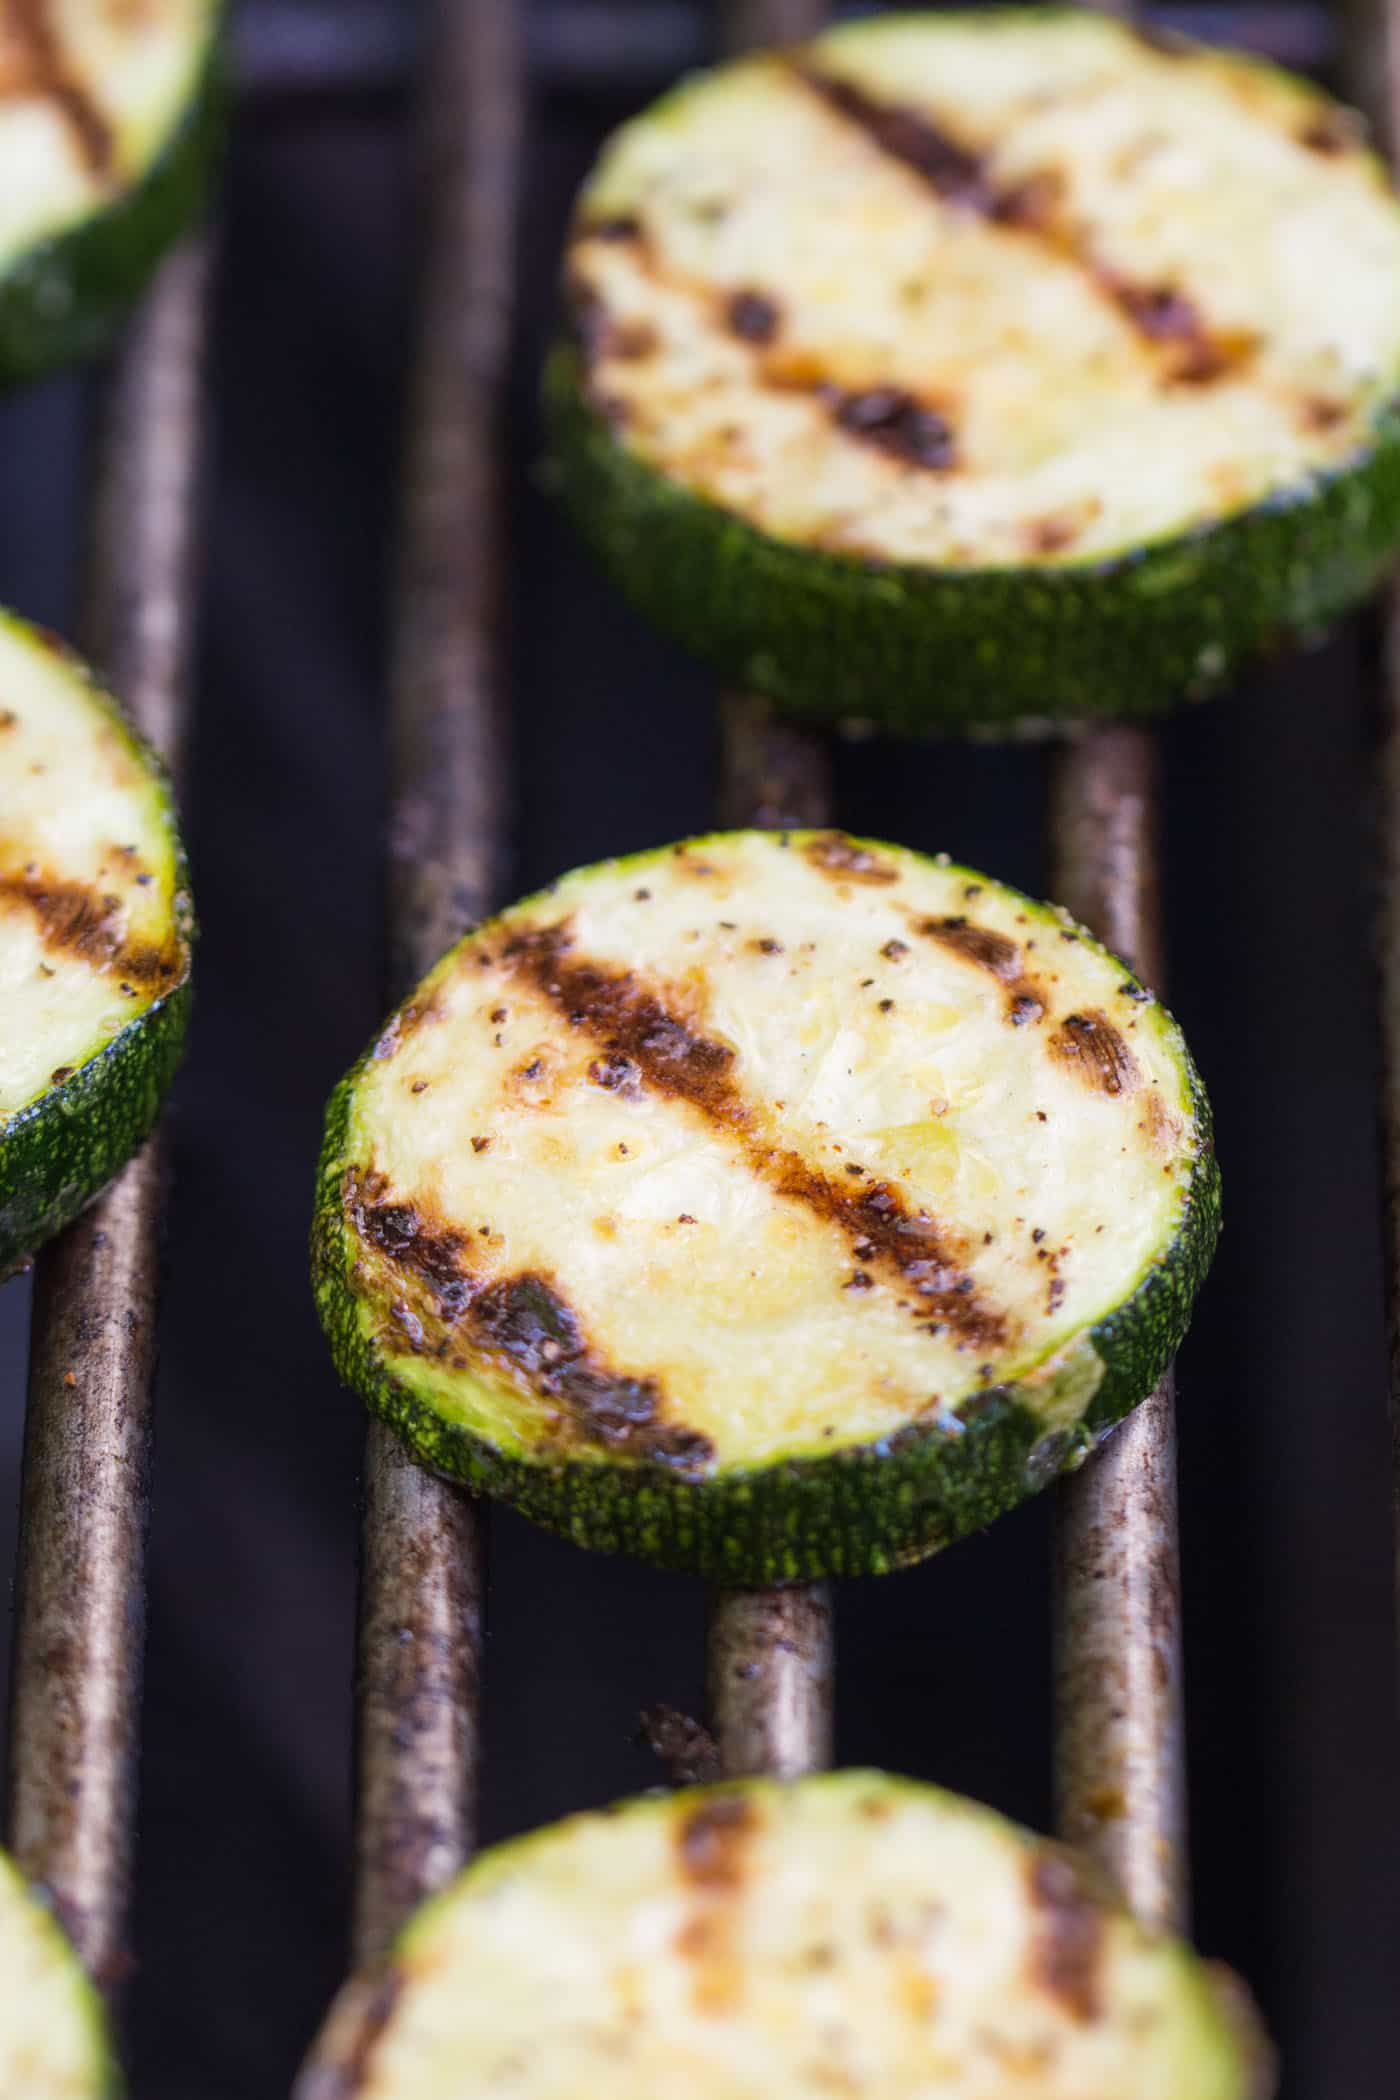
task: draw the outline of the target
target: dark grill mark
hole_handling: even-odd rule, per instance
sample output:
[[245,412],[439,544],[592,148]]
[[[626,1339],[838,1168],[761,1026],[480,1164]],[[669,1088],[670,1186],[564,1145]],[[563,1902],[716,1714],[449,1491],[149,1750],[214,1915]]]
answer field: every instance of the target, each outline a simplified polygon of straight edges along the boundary
[[[577,1433],[590,1442],[689,1472],[700,1470],[714,1458],[714,1448],[704,1434],[661,1419],[661,1392],[655,1380],[630,1378],[600,1363],[587,1344],[574,1311],[544,1277],[529,1273],[483,1285],[465,1266],[469,1235],[433,1222],[412,1204],[382,1202],[383,1178],[351,1169],[346,1176],[345,1205],[357,1235],[400,1271],[424,1285],[434,1301],[438,1321],[449,1328],[466,1319],[475,1347],[505,1359],[537,1392],[560,1403]],[[391,1310],[415,1353],[431,1353],[435,1346],[419,1313],[399,1302]]]
[[926,936],[1004,982],[1011,982],[1022,974],[1021,952],[1016,942],[987,928],[974,925],[963,916],[924,920],[919,930]]
[[1306,150],[1327,157],[1338,156],[1361,148],[1365,142],[1364,127],[1354,113],[1339,108],[1320,111],[1299,136],[1299,142]]
[[1306,429],[1320,433],[1334,428],[1346,420],[1349,412],[1346,404],[1321,396],[1313,396],[1305,399],[1302,405],[1302,421]]
[[1145,24],[1132,24],[1129,31],[1141,45],[1161,56],[1176,59],[1186,56],[1192,47],[1189,40],[1172,30]]
[[587,367],[609,358],[624,363],[641,361],[655,353],[660,341],[654,326],[643,320],[624,320],[613,314],[600,293],[576,275],[566,285],[566,303],[573,336]]
[[897,1187],[882,1181],[858,1192],[838,1186],[794,1152],[759,1152],[753,1164],[762,1163],[777,1192],[836,1222],[853,1243],[855,1258],[870,1265],[882,1261],[913,1294],[915,1315],[931,1335],[954,1332],[960,1347],[1000,1347],[1009,1339],[1004,1317],[978,1299],[973,1281],[945,1232],[926,1212],[911,1212]]
[[351,1169],[346,1194],[348,1211],[358,1235],[397,1267],[418,1277],[448,1302],[442,1309],[449,1315],[462,1309],[472,1287],[462,1268],[461,1257],[469,1242],[466,1234],[430,1222],[415,1206],[401,1203],[387,1204],[374,1200],[376,1183],[360,1180]]
[[623,214],[611,217],[585,227],[585,233],[609,243],[623,243],[641,239],[643,232],[641,221],[635,214]]
[[346,2047],[337,2049],[323,2088],[323,2100],[351,2100],[365,2089],[378,2043],[389,2026],[405,1984],[405,1975],[397,1964],[385,1965],[381,1970],[369,1972],[350,1986],[356,2005]]
[[1205,384],[1221,376],[1242,361],[1250,346],[1246,341],[1229,341],[1212,335],[1198,308],[1186,294],[1169,284],[1143,286],[1106,267],[1095,267],[1094,277],[1146,342],[1177,346],[1180,352],[1167,376],[1179,384]]
[[8,905],[27,909],[38,924],[41,939],[47,951],[75,956],[105,974],[118,974],[125,983],[151,993],[169,984],[179,972],[179,952],[159,949],[151,945],[126,945],[123,940],[124,917],[119,897],[96,892],[83,884],[27,870],[19,873],[0,873],[0,909]]
[[1089,1086],[1112,1097],[1131,1092],[1140,1079],[1137,1064],[1119,1032],[1101,1011],[1093,1010],[1068,1016],[1050,1038],[1051,1053],[1077,1073]]
[[1033,556],[1044,557],[1064,551],[1079,537],[1082,528],[1077,520],[1064,516],[1051,515],[1028,522],[1023,531],[1027,550]]
[[713,1890],[733,1891],[742,1884],[745,1850],[756,1829],[756,1815],[750,1802],[740,1794],[720,1794],[701,1803],[682,1820],[676,1833],[676,1847],[681,1869],[686,1878],[697,1886]]
[[654,355],[659,346],[660,339],[654,327],[643,320],[617,321],[611,329],[608,345],[608,355],[621,362],[641,362]]
[[1101,2014],[1101,1972],[1104,1949],[1104,1920],[1101,1907],[1083,1885],[1075,1862],[1062,1854],[1041,1850],[1032,1859],[1028,1879],[1030,1899],[1038,1914],[1031,1952],[1031,1972],[1036,1985],[1063,2004],[1077,2022],[1088,2024]]
[[879,387],[859,392],[835,394],[832,418],[840,429],[900,461],[933,470],[945,470],[956,465],[956,449],[952,431],[944,417],[904,390],[891,387]]
[[633,1060],[624,1056],[612,1055],[589,1063],[588,1074],[590,1081],[607,1091],[617,1092],[627,1097],[635,1097],[640,1091],[641,1071]]
[[1052,167],[1034,173],[998,194],[992,214],[997,223],[1025,231],[1050,233],[1055,224],[1065,193],[1065,179],[1061,171]]
[[8,0],[0,26],[0,96],[35,95],[53,102],[64,118],[90,172],[105,179],[113,172],[114,142],[111,126],[83,83],[73,76],[51,18],[48,0]]
[[808,66],[797,68],[799,77],[838,114],[864,131],[884,153],[908,167],[946,200],[983,214],[991,212],[995,200],[981,159],[936,126],[925,114],[905,106],[880,102],[852,84]]
[[687,1470],[698,1469],[714,1457],[713,1445],[700,1433],[660,1420],[660,1391],[654,1379],[631,1379],[598,1365],[591,1357],[572,1309],[541,1276],[526,1274],[491,1285],[474,1301],[471,1320],[482,1345],[506,1358],[539,1391],[564,1403],[576,1428],[590,1441]]
[[921,921],[917,930],[957,956],[988,973],[1008,989],[1007,1018],[1018,1028],[1042,1019],[1046,1007],[1039,987],[1025,972],[1023,954],[1017,942],[986,927],[976,925],[961,915]]
[[1144,340],[1178,346],[1179,353],[1166,377],[1175,384],[1205,384],[1238,365],[1252,346],[1215,339],[1186,293],[1172,286],[1140,286],[1095,259],[1058,213],[1064,182],[1052,168],[1001,189],[992,180],[985,157],[953,138],[923,113],[902,105],[882,103],[851,84],[803,66],[797,74],[833,111],[865,132],[879,149],[914,172],[945,202],[1039,241],[1089,274]]
[[843,833],[833,831],[820,834],[808,841],[803,850],[810,864],[828,874],[871,884],[887,885],[899,881],[898,869]]
[[[737,1143],[750,1170],[785,1199],[799,1204],[849,1236],[858,1262],[882,1262],[914,1295],[916,1316],[930,1333],[954,1332],[959,1346],[1000,1347],[1009,1339],[1005,1317],[980,1299],[954,1240],[925,1212],[912,1213],[899,1189],[883,1181],[856,1192],[814,1167],[794,1150],[765,1142],[753,1127],[755,1113],[731,1075],[735,1052],[695,1031],[630,972],[612,971],[568,954],[572,937],[565,924],[522,932],[504,952],[567,1017],[571,1026],[587,1030],[609,1057],[629,1060],[652,1090],[689,1103]],[[893,869],[863,879],[894,880]],[[875,859],[841,841],[859,859]]]
[[515,937],[504,950],[506,963],[522,970],[566,1014],[572,1027],[585,1028],[601,1043],[610,1065],[622,1061],[637,1069],[655,1090],[689,1100],[715,1120],[736,1123],[747,1119],[747,1112],[728,1078],[734,1050],[696,1032],[641,985],[632,972],[614,972],[569,956],[572,937],[564,925],[532,929]]
[[726,316],[729,330],[745,342],[767,346],[777,338],[781,321],[781,312],[777,303],[767,295],[752,289],[744,289],[733,294],[727,303]]

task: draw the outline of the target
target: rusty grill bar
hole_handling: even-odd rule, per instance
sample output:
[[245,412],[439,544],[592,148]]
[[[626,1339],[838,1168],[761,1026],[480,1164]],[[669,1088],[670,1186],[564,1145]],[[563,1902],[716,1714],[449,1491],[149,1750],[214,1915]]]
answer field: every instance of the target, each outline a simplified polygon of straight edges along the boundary
[[[1185,1785],[1174,1399],[1170,1372],[1156,1392],[1118,1428],[1103,1451],[1059,1486],[1056,1531],[1057,1818],[1064,1836],[1093,1853],[1143,1917],[1182,1928],[1186,1923]],[[1163,954],[1157,891],[1157,758],[1150,733],[1131,726],[1095,730],[1056,756],[1051,792],[1052,892],[1157,989],[1162,986]]]
[[[39,1258],[36,1269],[23,1469],[19,1595],[13,1685],[10,1842],[23,1869],[47,1887],[91,1974],[110,1992],[124,1975],[144,1619],[144,1570],[163,1173],[162,1143],[157,1135],[92,1208]],[[108,387],[99,455],[93,544],[84,632],[88,653],[179,777],[195,599],[192,584],[208,257],[207,243],[195,238],[169,258],[128,336]]]
[[[396,996],[411,985],[469,924],[498,902],[508,832],[502,594],[504,522],[498,445],[512,332],[514,233],[524,110],[517,9],[486,0],[443,0],[433,8],[423,71],[419,141],[424,247],[407,451],[392,689],[391,939]],[[471,1852],[476,1835],[486,1513],[476,1501],[412,1465],[388,1430],[376,1423],[369,1432],[361,1614],[358,1828],[354,1951],[362,1961],[383,1951],[417,1901],[447,1880]]]
[[[392,696],[391,954],[396,994],[501,897],[510,835],[503,605],[507,539],[500,456],[514,311],[514,243],[527,109],[522,9],[491,0],[435,0],[422,68],[423,248],[415,361],[406,445]],[[120,1980],[130,1868],[162,1170],[158,1137],[38,1263],[26,1429],[9,1818],[11,1843],[24,1869],[48,1885],[89,1969],[107,1989]],[[1181,1925],[1187,1910],[1175,1427],[1171,1378],[1058,1493],[1056,1560],[1057,1789],[1062,1832],[1094,1852],[1142,1916]],[[359,1667],[356,1961],[380,1955],[409,1911],[467,1858],[476,1839],[486,1523],[479,1504],[417,1468],[378,1425],[368,1432]],[[195,240],[171,256],[127,339],[106,400],[86,634],[88,650],[178,775],[194,602],[191,579],[209,247]],[[724,1770],[794,1775],[829,1763],[833,1747],[833,1603],[829,1584],[713,1595],[707,1680]],[[1148,731],[1112,727],[1070,741],[1052,757],[1050,891],[1160,986],[1156,752]],[[778,828],[833,821],[833,749],[828,739],[778,723],[760,700],[724,699],[720,820]],[[1389,609],[1382,679],[1390,760],[1384,804],[1388,888],[1383,943],[1393,1379],[1400,1404],[1400,608]],[[1347,21],[1350,88],[1391,144],[1400,136],[1400,20],[1385,0],[1358,0]],[[1325,47],[1317,12],[1266,8],[1229,15],[1229,35],[1301,64]],[[807,35],[826,12],[815,0],[746,0],[726,17],[732,48]],[[307,84],[290,49],[250,62],[271,92]],[[397,61],[374,45],[374,80]]]

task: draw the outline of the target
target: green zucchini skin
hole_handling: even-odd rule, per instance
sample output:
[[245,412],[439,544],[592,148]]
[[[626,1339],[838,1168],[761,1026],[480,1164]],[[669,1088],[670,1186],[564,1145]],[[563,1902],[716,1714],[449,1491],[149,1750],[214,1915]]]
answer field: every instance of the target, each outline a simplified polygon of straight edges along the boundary
[[816,1459],[794,1459],[713,1481],[687,1481],[652,1461],[621,1467],[565,1460],[550,1468],[511,1458],[441,1416],[407,1386],[356,1320],[349,1275],[351,1255],[338,1219],[350,1098],[359,1065],[340,1084],[329,1108],[312,1247],[316,1302],[339,1377],[434,1471],[521,1510],[527,1517],[588,1550],[626,1556],[730,1586],[766,1586],[888,1572],[918,1562],[987,1525],[1062,1472],[1072,1470],[1163,1376],[1188,1328],[1191,1303],[1211,1261],[1219,1226],[1219,1173],[1213,1150],[1204,1152],[1189,1193],[1178,1238],[1128,1302],[1089,1334],[1107,1369],[1087,1417],[1052,1437],[1012,1388],[991,1387],[962,1410],[968,1425],[956,1442],[932,1429],[914,1428],[886,1441]]
[[0,1282],[25,1265],[38,1248],[73,1221],[102,1190],[151,1133],[182,1058],[191,1005],[191,959],[197,931],[190,895],[188,866],[177,823],[170,780],[160,758],[134,732],[117,702],[97,684],[80,660],[62,644],[44,638],[85,682],[87,702],[113,722],[156,789],[174,856],[174,922],[181,962],[177,980],[69,1077],[0,1122]]
[[91,359],[106,349],[166,250],[199,215],[207,201],[225,133],[230,81],[226,47],[226,17],[220,14],[194,92],[172,136],[137,185],[87,217],[24,252],[0,277],[0,387],[26,383],[58,367]]
[[67,1081],[0,1128],[0,1280],[15,1272],[37,1249],[75,1219],[149,1136],[181,1060],[190,1010],[189,980],[134,1021]]
[[1389,571],[1400,534],[1400,402],[1377,418],[1369,447],[1351,461],[1250,510],[1111,561],[1051,568],[944,571],[857,559],[778,540],[684,488],[628,450],[588,398],[579,353],[561,342],[545,367],[544,404],[552,481],[580,534],[634,608],[730,683],[768,696],[793,716],[826,723],[869,722],[909,737],[1101,719],[1148,719],[1225,687],[1246,660],[1294,640],[1314,638],[1371,592]]
[[[455,1481],[507,1503],[587,1550],[627,1556],[730,1586],[764,1586],[882,1573],[917,1562],[981,1528],[1084,1460],[1095,1444],[1157,1385],[1188,1328],[1193,1300],[1213,1257],[1220,1221],[1220,1183],[1208,1101],[1196,1069],[1187,1059],[1191,1106],[1200,1135],[1175,1234],[1131,1296],[1086,1333],[1105,1369],[1085,1415],[1051,1434],[1014,1384],[988,1386],[960,1404],[961,1434],[916,1423],[878,1441],[702,1478],[684,1477],[653,1459],[593,1463],[555,1454],[548,1464],[512,1456],[445,1418],[404,1379],[359,1317],[355,1277],[359,1248],[346,1222],[343,1191],[354,1156],[350,1127],[356,1084],[385,1038],[383,1030],[337,1087],[328,1106],[311,1240],[313,1294],[339,1376],[426,1466]],[[644,853],[621,865],[643,872],[655,857]]]

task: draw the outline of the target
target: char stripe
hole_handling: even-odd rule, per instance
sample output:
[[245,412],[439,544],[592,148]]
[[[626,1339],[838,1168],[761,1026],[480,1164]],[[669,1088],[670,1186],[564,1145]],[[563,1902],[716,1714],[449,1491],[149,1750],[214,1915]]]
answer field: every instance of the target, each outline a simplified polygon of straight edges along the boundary
[[1137,283],[1095,257],[1075,232],[1056,217],[1060,180],[1053,170],[1008,187],[996,183],[984,156],[961,142],[919,109],[880,100],[853,84],[805,63],[793,65],[792,73],[838,117],[861,130],[882,153],[906,167],[947,204],[1015,234],[1036,239],[1046,250],[1079,267],[1145,344],[1160,346],[1173,357],[1166,375],[1172,383],[1202,385],[1227,374],[1246,358],[1250,344],[1215,337],[1195,303],[1179,286]]
[[1017,1027],[1041,1021],[1046,1009],[1046,998],[1037,982],[1027,973],[1022,950],[1016,942],[988,928],[973,924],[964,915],[920,920],[916,930],[962,960],[989,974],[1007,990],[1007,1018]]
[[793,1149],[767,1141],[757,1127],[757,1111],[734,1080],[734,1050],[697,1031],[631,971],[614,970],[572,953],[573,936],[566,922],[525,931],[508,943],[501,959],[528,979],[578,1029],[585,1031],[607,1057],[625,1059],[652,1090],[686,1102],[736,1146],[750,1170],[780,1196],[834,1226],[852,1242],[855,1258],[910,1292],[917,1318],[932,1333],[953,1332],[961,1348],[998,1349],[1009,1341],[1007,1317],[981,1297],[950,1233],[925,1211],[913,1211],[896,1185],[880,1181],[856,1191],[835,1181]]
[[76,882],[27,871],[20,873],[0,873],[0,905],[26,909],[36,921],[43,944],[50,952],[77,957],[102,974],[118,976],[134,987],[152,992],[169,983],[177,973],[178,961],[174,953],[151,946],[131,946],[122,940],[123,919],[119,900]]
[[664,1417],[665,1398],[655,1379],[633,1377],[604,1362],[588,1340],[577,1314],[549,1278],[534,1272],[487,1281],[469,1269],[470,1240],[411,1203],[386,1201],[387,1184],[381,1175],[351,1169],[343,1191],[347,1213],[359,1239],[420,1287],[418,1310],[403,1302],[394,1308],[397,1329],[393,1345],[421,1354],[450,1354],[452,1338],[465,1330],[479,1348],[507,1363],[540,1395],[559,1404],[582,1440],[689,1473],[704,1469],[715,1453],[705,1435]]
[[8,0],[6,26],[17,50],[20,91],[36,94],[55,103],[67,123],[91,173],[105,180],[113,174],[115,143],[112,127],[83,82],[72,75],[51,18],[48,0]]

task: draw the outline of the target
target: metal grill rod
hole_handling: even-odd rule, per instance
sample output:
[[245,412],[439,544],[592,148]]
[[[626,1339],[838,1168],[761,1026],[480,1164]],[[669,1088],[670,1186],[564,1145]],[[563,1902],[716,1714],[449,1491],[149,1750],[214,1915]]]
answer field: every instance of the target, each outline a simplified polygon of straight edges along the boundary
[[[1171,1375],[1058,1492],[1056,1519],[1057,1814],[1063,1835],[1096,1856],[1138,1914],[1151,1921],[1184,1928],[1187,1914],[1186,1815],[1174,1400]],[[1160,990],[1163,961],[1157,890],[1157,758],[1150,732],[1123,726],[1096,730],[1056,754],[1051,793],[1052,893]]]
[[[424,248],[405,475],[392,690],[391,944],[396,995],[407,989],[472,921],[498,902],[508,829],[501,630],[505,519],[497,454],[512,333],[514,236],[524,106],[518,9],[495,0],[440,0],[432,11],[420,99]],[[375,1424],[368,1435],[361,1599],[355,1959],[361,1963],[383,1952],[414,1907],[463,1865],[476,1840],[485,1524],[480,1504],[412,1464],[389,1431]]]
[[[10,1843],[25,1873],[47,1886],[88,1970],[104,1990],[114,1991],[124,1976],[144,1628],[144,1574],[162,1183],[162,1145],[158,1136],[131,1162],[102,1198],[39,1258],[36,1269],[24,1455],[11,1745]],[[127,335],[104,405],[85,638],[90,656],[177,775],[187,713],[187,676],[195,617],[193,573],[208,252],[197,237],[171,256]]]

